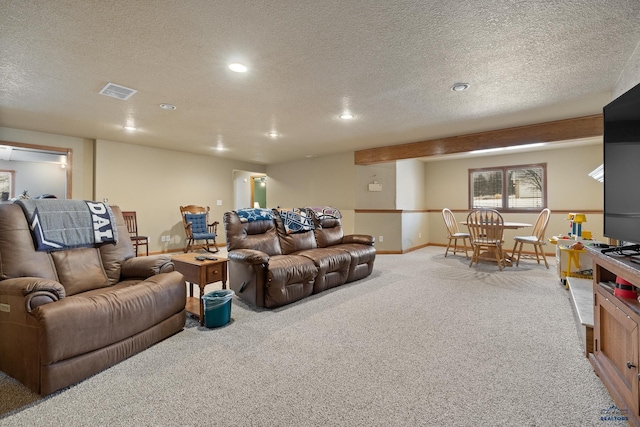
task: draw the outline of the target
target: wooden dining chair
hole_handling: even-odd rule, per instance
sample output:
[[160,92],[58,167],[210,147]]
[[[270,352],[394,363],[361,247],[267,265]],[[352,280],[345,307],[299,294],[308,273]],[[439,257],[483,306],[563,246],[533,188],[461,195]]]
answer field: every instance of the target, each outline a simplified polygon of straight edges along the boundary
[[503,246],[504,220],[498,211],[490,209],[473,210],[467,217],[467,224],[469,231],[471,244],[473,251],[471,261],[469,265],[471,267],[475,261],[478,264],[482,250],[486,250],[489,257],[495,257],[500,271],[506,264],[506,260],[504,255]]
[[467,259],[469,258],[467,245],[467,241],[470,237],[469,233],[460,231],[455,217],[451,210],[445,207],[442,211],[443,218],[447,229],[448,236],[448,244],[445,253],[446,258],[452,242],[453,240],[453,246],[452,253],[455,255],[458,251],[462,252],[462,249],[459,249],[457,245],[458,239],[462,239],[464,247],[464,251]]
[[[204,249],[209,252],[215,253],[219,251],[216,240],[218,221],[209,222],[209,206],[204,207],[195,205],[189,205],[185,206],[180,206],[180,210],[187,240],[187,243],[184,250],[185,254],[189,251],[196,240],[205,240]],[[215,248],[212,251],[211,247]]]
[[125,221],[130,238],[134,247],[136,258],[138,255],[138,246],[145,246],[146,250],[146,254],[148,257],[148,237],[139,235],[138,232],[137,220],[137,216],[135,211],[123,211],[122,213]]
[[547,270],[549,267],[543,248],[546,243],[544,240],[546,230],[550,216],[550,209],[546,208],[539,213],[531,235],[527,236],[518,236],[514,237],[515,242],[512,254],[512,258],[516,258],[516,266],[518,266],[524,243],[533,245],[537,263],[540,264],[540,256],[543,259]]

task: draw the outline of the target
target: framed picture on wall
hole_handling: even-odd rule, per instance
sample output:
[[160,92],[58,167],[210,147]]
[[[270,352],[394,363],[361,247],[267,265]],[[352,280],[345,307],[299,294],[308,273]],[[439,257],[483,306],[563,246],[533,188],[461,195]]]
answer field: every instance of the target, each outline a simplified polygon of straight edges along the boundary
[[6,201],[14,197],[14,177],[15,171],[9,170],[0,170],[0,189],[1,201]]

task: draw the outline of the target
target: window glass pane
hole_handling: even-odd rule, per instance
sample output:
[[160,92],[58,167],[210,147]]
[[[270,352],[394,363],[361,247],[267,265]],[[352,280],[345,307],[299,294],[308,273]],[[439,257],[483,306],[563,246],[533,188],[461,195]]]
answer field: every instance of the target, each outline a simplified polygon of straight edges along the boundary
[[538,167],[530,167],[532,168],[514,169],[507,170],[508,179],[507,184],[509,198],[508,196],[507,208],[512,209],[542,208],[544,203],[543,198],[543,169]]
[[472,196],[472,208],[497,208],[502,207],[502,171],[478,171],[471,174]]
[[13,175],[13,171],[0,171],[0,195],[2,195],[2,201],[5,201],[13,195],[13,184],[12,179]]

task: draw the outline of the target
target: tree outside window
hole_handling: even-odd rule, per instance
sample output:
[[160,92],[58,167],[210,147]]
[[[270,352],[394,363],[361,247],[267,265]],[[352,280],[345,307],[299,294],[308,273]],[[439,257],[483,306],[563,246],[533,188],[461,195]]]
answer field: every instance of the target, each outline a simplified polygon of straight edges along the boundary
[[514,212],[519,211],[525,212],[530,211],[538,211],[546,206],[546,164],[537,164],[477,169],[469,169],[469,203],[470,209],[485,208]]

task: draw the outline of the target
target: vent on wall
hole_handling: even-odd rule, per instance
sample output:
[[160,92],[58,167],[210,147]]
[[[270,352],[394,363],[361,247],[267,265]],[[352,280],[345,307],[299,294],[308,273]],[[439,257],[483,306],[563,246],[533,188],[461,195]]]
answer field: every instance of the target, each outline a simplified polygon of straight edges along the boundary
[[137,90],[129,88],[108,82],[98,93],[103,95],[108,96],[122,100],[128,100],[131,96],[137,92]]

